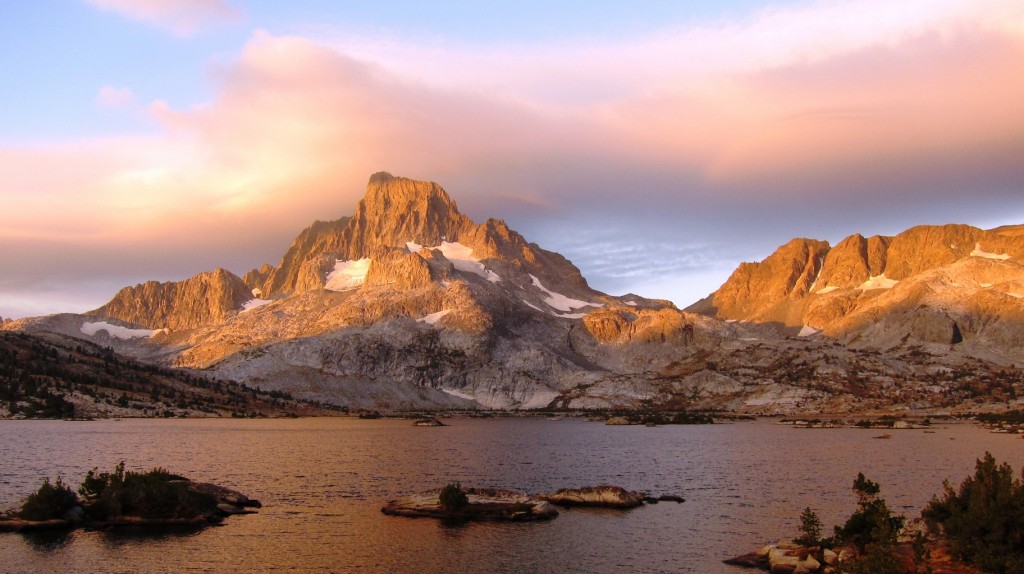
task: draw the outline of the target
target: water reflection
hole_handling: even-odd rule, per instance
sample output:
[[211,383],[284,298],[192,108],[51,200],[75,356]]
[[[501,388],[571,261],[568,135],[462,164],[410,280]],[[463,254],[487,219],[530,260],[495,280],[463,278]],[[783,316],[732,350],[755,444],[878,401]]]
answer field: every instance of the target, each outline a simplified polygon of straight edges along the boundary
[[[223,483],[263,501],[260,514],[228,518],[224,526],[200,531],[147,532],[119,530],[38,536],[0,535],[1,570],[13,572],[343,572],[617,572],[732,572],[719,561],[777,538],[796,534],[800,510],[811,505],[828,528],[846,518],[856,505],[849,488],[858,471],[879,482],[890,505],[915,515],[947,478],[958,484],[987,449],[1019,470],[1024,460],[1021,440],[1014,435],[994,435],[966,425],[936,429],[935,433],[895,430],[891,440],[872,440],[872,432],[853,429],[798,430],[765,422],[695,427],[613,427],[573,420],[452,420],[442,429],[412,427],[407,421],[309,419],[273,421],[202,420],[98,422],[4,421],[0,449],[5,485],[0,491],[0,508],[10,506],[36,488],[43,477],[61,475],[74,484],[91,468],[110,469],[122,459],[139,471],[159,465],[199,480]],[[607,482],[656,494],[682,494],[686,503],[664,502],[627,512],[569,509],[552,522],[512,524],[468,524],[388,517],[378,511],[387,499],[457,481],[467,486],[515,488],[535,493]]]

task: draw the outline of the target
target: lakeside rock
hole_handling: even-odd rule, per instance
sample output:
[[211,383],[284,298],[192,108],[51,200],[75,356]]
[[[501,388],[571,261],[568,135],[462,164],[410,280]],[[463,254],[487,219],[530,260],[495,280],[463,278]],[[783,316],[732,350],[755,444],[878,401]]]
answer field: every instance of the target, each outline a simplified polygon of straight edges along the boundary
[[561,489],[554,493],[545,495],[541,497],[555,505],[568,507],[576,506],[612,508],[632,508],[642,505],[647,497],[645,493],[629,491],[621,487],[609,485],[603,485],[592,487],[584,487],[576,489]]
[[558,516],[558,510],[547,501],[522,492],[508,490],[484,489],[466,489],[467,504],[460,508],[450,508],[443,506],[440,502],[441,489],[435,489],[389,501],[380,511],[386,515],[418,518],[422,517],[474,521],[528,521],[552,519]]
[[432,427],[448,426],[436,418],[428,417],[424,418],[419,418],[414,421],[413,426]]

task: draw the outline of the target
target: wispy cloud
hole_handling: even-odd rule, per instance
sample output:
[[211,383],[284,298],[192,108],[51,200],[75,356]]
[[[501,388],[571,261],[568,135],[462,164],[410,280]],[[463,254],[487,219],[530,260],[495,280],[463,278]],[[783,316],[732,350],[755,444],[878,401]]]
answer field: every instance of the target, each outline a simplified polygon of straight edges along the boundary
[[120,14],[131,19],[146,22],[168,30],[179,35],[188,35],[210,25],[233,21],[241,16],[241,11],[224,0],[84,0],[90,4],[98,8]]
[[98,106],[111,109],[122,108],[132,108],[136,103],[136,99],[135,95],[131,89],[123,87],[103,86],[98,93],[96,102]]

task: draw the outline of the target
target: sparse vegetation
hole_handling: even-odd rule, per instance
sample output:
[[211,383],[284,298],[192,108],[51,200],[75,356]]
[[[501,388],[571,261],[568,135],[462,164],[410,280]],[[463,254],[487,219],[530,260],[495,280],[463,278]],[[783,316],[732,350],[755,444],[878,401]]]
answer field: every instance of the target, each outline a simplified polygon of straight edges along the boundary
[[50,482],[49,478],[44,479],[43,483],[36,492],[32,493],[24,502],[18,514],[25,520],[42,521],[62,518],[64,514],[78,504],[78,499],[74,491],[68,486],[63,483],[62,478],[58,477],[54,483]]
[[89,471],[78,491],[88,504],[88,513],[91,519],[102,520],[128,515],[146,518],[191,518],[208,512],[216,507],[216,498],[190,490],[187,482],[181,477],[159,468],[143,473],[125,471],[125,464],[122,460],[111,473],[106,472],[98,473],[96,468]]
[[439,497],[439,502],[441,506],[448,510],[460,510],[469,505],[468,497],[461,487],[459,482],[447,484],[441,491]]
[[974,475],[965,479],[957,490],[946,482],[942,497],[935,496],[922,514],[931,530],[944,532],[953,555],[985,571],[1000,574],[1024,574],[1024,484],[1016,478],[1009,464],[998,464],[992,455],[987,451],[982,459],[977,460]]
[[817,514],[809,507],[806,507],[800,516],[801,526],[800,530],[801,534],[798,538],[794,539],[794,542],[806,546],[817,546],[821,545],[822,524]]

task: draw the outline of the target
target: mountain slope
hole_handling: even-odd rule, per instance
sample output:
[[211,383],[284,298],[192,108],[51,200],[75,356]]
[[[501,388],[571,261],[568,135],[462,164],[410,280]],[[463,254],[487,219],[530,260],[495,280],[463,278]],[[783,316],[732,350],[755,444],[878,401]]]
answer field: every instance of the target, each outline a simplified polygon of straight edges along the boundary
[[26,333],[0,332],[0,418],[49,418],[123,416],[273,416],[328,413],[327,409],[295,401],[285,394],[262,392],[222,380],[211,379],[194,373],[142,364],[80,339],[49,333],[30,334]]
[[[1024,228],[1016,226],[985,231],[966,225],[918,226],[892,237],[852,235],[830,249],[826,243],[799,239],[784,245],[762,263],[742,263],[725,284],[710,296],[688,309],[727,320],[777,323],[804,334],[817,331],[854,346],[889,348],[909,344],[963,345],[978,356],[1008,364],[1022,359],[1021,344],[1024,327]],[[797,275],[794,270],[814,268],[812,257],[822,257],[816,275]],[[805,245],[820,247],[812,255]]]

